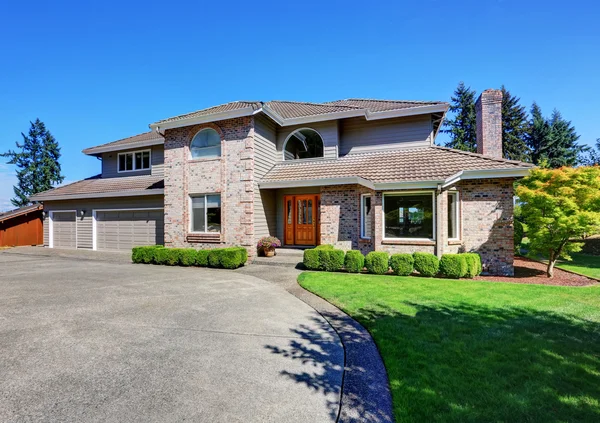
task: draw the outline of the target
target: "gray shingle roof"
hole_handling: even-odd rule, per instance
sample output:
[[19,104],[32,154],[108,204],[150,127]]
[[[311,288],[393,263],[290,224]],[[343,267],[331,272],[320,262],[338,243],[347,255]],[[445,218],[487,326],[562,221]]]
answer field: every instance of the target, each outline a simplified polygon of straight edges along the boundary
[[214,114],[242,109],[247,108],[251,108],[254,110],[258,110],[262,105],[262,103],[258,101],[235,101],[220,105],[211,107],[204,109],[185,114],[172,117],[158,121],[157,124],[171,122],[209,115]]
[[436,146],[419,148],[356,154],[350,154],[335,160],[321,160],[286,162],[275,165],[262,179],[261,182],[298,181],[320,179],[354,177],[360,177],[376,183],[422,181],[435,181],[444,180],[464,170],[481,170],[515,168],[531,168],[531,164],[501,159],[495,159],[477,154],[464,152]]
[[270,101],[264,104],[285,119],[290,119],[309,116],[314,116],[324,114],[340,112],[351,110],[360,110],[360,107],[340,105],[317,103],[286,101]]
[[134,148],[140,146],[159,145],[164,143],[164,137],[155,131],[151,131],[122,139],[115,141],[84,149],[82,153],[89,154],[95,154],[110,151],[122,150],[130,148]]

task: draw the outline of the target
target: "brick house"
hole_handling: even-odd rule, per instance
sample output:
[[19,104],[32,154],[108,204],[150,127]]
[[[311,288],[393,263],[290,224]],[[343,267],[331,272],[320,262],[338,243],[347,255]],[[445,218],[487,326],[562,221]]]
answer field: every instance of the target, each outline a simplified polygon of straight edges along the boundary
[[278,102],[234,102],[155,122],[150,132],[83,150],[102,161],[102,174],[33,196],[31,200],[44,202],[44,242],[47,247],[84,248],[101,250],[128,249],[135,245],[162,244],[172,247],[209,248],[228,245],[245,245],[251,256],[256,254],[256,243],[262,236],[275,235],[287,246],[303,246],[330,243],[344,249],[377,250],[392,252],[428,251],[439,255],[448,252],[479,251],[487,271],[494,274],[513,274],[513,181],[526,175],[531,165],[502,159],[501,120],[501,91],[485,90],[477,103],[478,155],[436,146],[434,142],[448,108],[448,103],[352,99],[323,103]]

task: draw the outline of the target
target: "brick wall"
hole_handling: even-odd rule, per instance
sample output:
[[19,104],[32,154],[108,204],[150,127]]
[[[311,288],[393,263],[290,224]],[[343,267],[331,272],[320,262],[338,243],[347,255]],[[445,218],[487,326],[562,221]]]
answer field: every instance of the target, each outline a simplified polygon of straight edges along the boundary
[[[213,248],[228,245],[239,245],[247,247],[249,253],[252,257],[256,251],[253,244],[254,233],[253,218],[254,208],[253,201],[254,127],[252,117],[243,117],[211,123],[167,130],[165,134],[165,245],[175,247]],[[189,201],[189,194],[210,194],[221,193],[221,214],[222,232],[218,242],[191,242],[187,239],[190,218]],[[213,128],[222,136],[221,157],[217,159],[200,159],[192,160],[190,156],[189,145],[194,135],[203,128]]]
[[496,158],[503,158],[502,143],[502,93],[500,90],[488,89],[483,92],[476,103],[476,125],[477,153]]

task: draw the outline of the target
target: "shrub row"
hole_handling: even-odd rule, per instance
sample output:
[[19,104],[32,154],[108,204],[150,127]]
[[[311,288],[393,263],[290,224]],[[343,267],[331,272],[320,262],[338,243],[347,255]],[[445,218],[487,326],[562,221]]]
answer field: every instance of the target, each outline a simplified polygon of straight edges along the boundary
[[235,269],[245,264],[247,260],[247,250],[242,247],[233,247],[204,250],[198,250],[191,248],[166,248],[162,246],[144,246],[132,248],[132,262],[137,263],[154,264],[176,266],[193,266]]
[[411,275],[415,270],[422,276],[431,277],[439,275],[450,278],[472,278],[480,274],[482,270],[481,257],[476,253],[445,254],[440,261],[434,254],[417,252],[413,254],[403,253],[390,255],[386,252],[373,251],[364,256],[360,251],[352,250],[345,252],[330,245],[322,245],[312,249],[304,250],[304,265],[308,270],[339,271],[343,269],[350,273],[361,273],[366,266],[367,273],[378,274],[385,274],[392,270],[393,274],[401,276]]

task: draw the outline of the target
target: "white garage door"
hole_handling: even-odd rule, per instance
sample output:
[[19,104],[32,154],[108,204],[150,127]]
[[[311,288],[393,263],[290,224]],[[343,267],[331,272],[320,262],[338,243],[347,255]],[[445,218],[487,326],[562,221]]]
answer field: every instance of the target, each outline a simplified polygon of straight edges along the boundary
[[101,250],[127,250],[137,246],[164,244],[164,213],[162,209],[157,209],[153,210],[134,210],[96,211],[96,249]]
[[76,248],[76,215],[75,211],[63,212],[54,211],[51,215],[51,234],[50,247],[55,248]]

